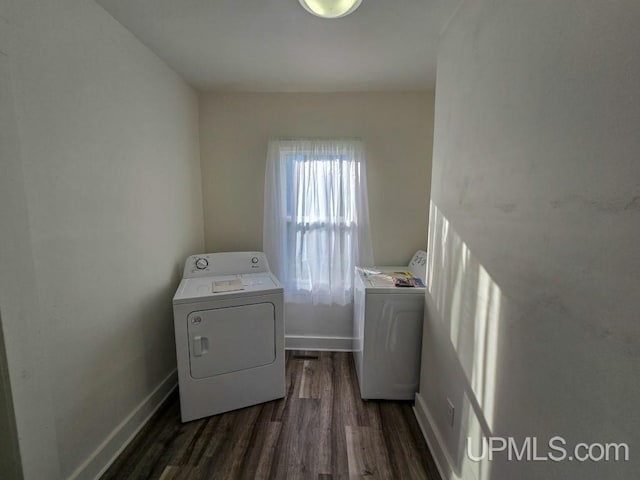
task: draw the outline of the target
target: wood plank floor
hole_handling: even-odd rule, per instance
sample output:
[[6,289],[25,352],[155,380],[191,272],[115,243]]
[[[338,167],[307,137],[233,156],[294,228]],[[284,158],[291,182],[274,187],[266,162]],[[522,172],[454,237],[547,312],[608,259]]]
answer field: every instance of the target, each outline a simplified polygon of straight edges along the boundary
[[178,396],[175,392],[104,475],[102,479],[318,479],[416,479],[441,480],[414,416],[411,402],[361,401],[351,353],[287,351],[286,356],[287,398],[183,424],[180,421]]

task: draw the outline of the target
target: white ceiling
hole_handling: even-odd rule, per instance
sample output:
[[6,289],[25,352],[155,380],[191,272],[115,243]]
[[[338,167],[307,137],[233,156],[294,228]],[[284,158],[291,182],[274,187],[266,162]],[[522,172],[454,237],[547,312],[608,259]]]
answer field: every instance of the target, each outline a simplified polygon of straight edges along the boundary
[[435,84],[436,54],[439,33],[457,6],[460,0],[363,0],[362,5],[350,16],[333,20],[321,19],[308,14],[296,0],[95,0],[196,88],[202,91],[270,91],[293,92],[362,91],[415,91],[432,89]]

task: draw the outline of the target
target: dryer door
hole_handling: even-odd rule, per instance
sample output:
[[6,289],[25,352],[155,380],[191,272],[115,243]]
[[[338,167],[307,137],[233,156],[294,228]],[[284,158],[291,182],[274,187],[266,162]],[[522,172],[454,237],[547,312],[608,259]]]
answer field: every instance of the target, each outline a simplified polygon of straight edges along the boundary
[[260,303],[192,312],[187,318],[187,326],[189,342],[190,370],[192,378],[199,379],[257,367],[273,363],[276,357],[275,344],[275,306],[271,303]]

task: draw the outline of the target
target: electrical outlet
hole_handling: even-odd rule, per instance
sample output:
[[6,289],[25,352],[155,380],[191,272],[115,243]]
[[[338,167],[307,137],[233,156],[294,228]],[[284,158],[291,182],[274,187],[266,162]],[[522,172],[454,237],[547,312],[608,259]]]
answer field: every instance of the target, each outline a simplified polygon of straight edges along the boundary
[[455,412],[455,408],[453,404],[449,398],[447,398],[447,411],[449,426],[452,427],[454,426]]

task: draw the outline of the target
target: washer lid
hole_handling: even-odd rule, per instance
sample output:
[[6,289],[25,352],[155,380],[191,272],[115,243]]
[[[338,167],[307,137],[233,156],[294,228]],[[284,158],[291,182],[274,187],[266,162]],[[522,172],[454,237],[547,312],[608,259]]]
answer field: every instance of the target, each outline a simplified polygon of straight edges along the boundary
[[396,287],[391,279],[386,274],[391,274],[394,272],[407,272],[407,266],[388,266],[380,267],[379,266],[367,268],[357,267],[356,271],[362,285],[367,293],[413,294],[425,295],[425,287]]
[[[282,293],[283,289],[279,281],[270,273],[259,273],[255,274],[247,274],[186,278],[182,280],[173,299],[174,304],[190,303],[204,301],[217,300],[278,293]],[[214,293],[214,282],[232,282],[239,281],[242,286],[242,290],[237,290],[218,292]]]

